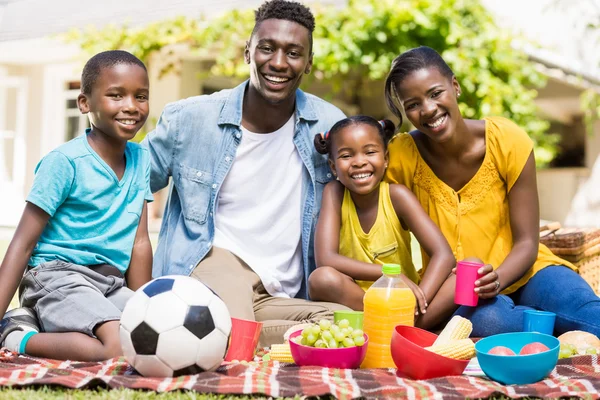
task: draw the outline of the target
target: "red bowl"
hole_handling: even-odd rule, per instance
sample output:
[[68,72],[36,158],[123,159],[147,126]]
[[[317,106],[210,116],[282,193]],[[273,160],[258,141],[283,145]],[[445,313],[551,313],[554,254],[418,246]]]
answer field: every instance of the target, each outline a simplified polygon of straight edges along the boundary
[[396,326],[392,335],[391,348],[391,352],[393,360],[396,365],[399,376],[406,376],[412,379],[428,379],[452,375],[461,375],[469,363],[469,360],[458,360],[442,356],[424,349],[424,348],[432,345],[436,339],[437,335],[419,328],[409,326],[399,325]]
[[366,355],[368,343],[368,336],[364,333],[365,343],[361,346],[331,349],[325,348],[316,348],[295,343],[292,339],[302,334],[302,329],[291,334],[289,339],[291,353],[295,363],[300,366],[318,366],[331,368],[352,369],[359,368]]

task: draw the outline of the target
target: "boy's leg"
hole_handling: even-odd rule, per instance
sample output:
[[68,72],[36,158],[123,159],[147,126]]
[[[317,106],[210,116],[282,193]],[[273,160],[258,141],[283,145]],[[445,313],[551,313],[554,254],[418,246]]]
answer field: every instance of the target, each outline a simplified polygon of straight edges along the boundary
[[316,301],[335,302],[348,307],[354,310],[363,311],[363,300],[365,292],[352,278],[331,267],[322,266],[318,268],[309,275],[308,285],[310,298]]
[[586,281],[574,271],[564,266],[549,266],[536,273],[516,294],[515,298],[518,303],[546,311],[556,313],[555,334],[559,335],[570,330],[583,330],[600,337],[600,299]]
[[191,276],[203,283],[215,292],[225,303],[232,317],[249,320],[255,320],[253,308],[253,300],[254,296],[253,287],[253,282],[256,275],[245,263],[229,251],[219,248],[213,247],[202,261],[197,266],[193,271]]
[[260,342],[260,346],[269,346],[275,343],[283,343],[284,340],[283,335],[290,328],[300,323],[317,322],[322,319],[326,319],[333,320],[333,312],[336,310],[349,310],[349,308],[343,305],[329,302],[317,302],[294,298],[286,298],[274,297],[269,294],[261,283],[255,289],[256,296],[254,304],[254,310],[257,321],[263,322],[263,328],[261,333]]
[[121,355],[119,336],[119,320],[122,312],[106,297],[123,287],[124,279],[115,268],[115,275],[103,275],[95,271],[100,269],[72,264],[59,261],[53,261],[39,266],[29,271],[25,276],[22,283],[24,287],[22,299],[24,305],[33,306],[40,319],[43,332],[32,336],[27,343],[25,350],[27,354],[57,359],[71,359],[83,361],[96,361]]
[[90,361],[101,361],[122,355],[119,334],[119,320],[114,320],[100,324],[94,332],[97,338],[92,337],[86,334],[78,332],[42,333],[33,335],[26,344],[25,353],[33,356],[65,360]]

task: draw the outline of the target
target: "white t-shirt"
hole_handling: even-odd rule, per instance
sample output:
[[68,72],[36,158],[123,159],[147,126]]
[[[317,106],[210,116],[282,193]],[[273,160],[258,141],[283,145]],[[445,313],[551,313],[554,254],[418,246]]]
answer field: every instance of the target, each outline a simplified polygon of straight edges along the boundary
[[260,278],[268,293],[277,297],[294,297],[299,291],[303,278],[301,238],[302,224],[302,185],[303,163],[293,141],[295,126],[295,114],[277,131],[264,134],[253,133],[242,127],[242,138],[237,150],[234,162],[220,189],[215,220],[215,234],[213,246],[226,249],[242,259]]

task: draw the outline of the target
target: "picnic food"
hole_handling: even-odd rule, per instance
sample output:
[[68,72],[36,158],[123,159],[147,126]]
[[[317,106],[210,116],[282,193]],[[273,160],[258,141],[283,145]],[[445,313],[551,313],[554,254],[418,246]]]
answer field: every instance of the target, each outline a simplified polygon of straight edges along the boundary
[[475,350],[474,343],[469,338],[472,331],[472,324],[469,320],[459,316],[454,316],[447,324],[438,337],[434,342],[432,346],[426,347],[425,349],[440,355],[459,360],[466,360],[475,357]]
[[456,315],[449,321],[438,337],[435,341],[432,346],[436,346],[446,344],[454,340],[458,340],[468,338],[472,331],[473,327],[471,321],[465,318]]
[[272,344],[270,352],[270,359],[282,362],[286,362],[293,363],[294,361],[291,352],[289,343],[282,344]]
[[515,355],[515,352],[509,348],[504,346],[496,346],[489,351],[488,350],[488,354],[501,355],[506,355],[510,356],[511,355]]
[[[561,352],[564,344],[573,346],[564,348],[571,350],[573,354],[571,355],[597,354],[600,349],[600,340],[594,335],[587,332],[575,330],[567,332],[559,336],[558,339],[561,343]],[[567,349],[562,353],[567,355]]]
[[454,340],[446,344],[438,345],[434,345],[424,348],[427,350],[443,356],[459,360],[468,360],[475,357],[475,345],[471,339],[465,338],[466,339]]
[[328,320],[322,320],[317,324],[313,324],[308,326],[302,330],[302,334],[292,339],[297,343],[303,345],[320,348],[335,348],[361,346],[365,343],[364,334],[362,330],[358,329],[353,329],[350,325],[348,320],[344,319],[335,324]]
[[519,355],[523,355],[534,354],[544,352],[549,350],[549,348],[545,345],[539,342],[533,342],[523,346],[519,353]]

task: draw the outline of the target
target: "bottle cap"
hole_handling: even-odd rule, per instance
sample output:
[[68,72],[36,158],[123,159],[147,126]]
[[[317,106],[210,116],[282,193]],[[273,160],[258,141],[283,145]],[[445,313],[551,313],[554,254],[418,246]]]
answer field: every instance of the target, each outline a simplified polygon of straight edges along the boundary
[[402,273],[401,266],[398,264],[384,264],[382,267],[382,273],[388,275],[398,275]]

